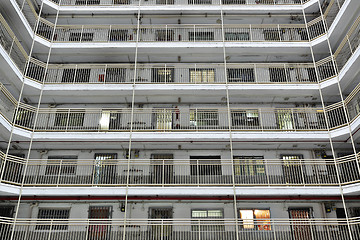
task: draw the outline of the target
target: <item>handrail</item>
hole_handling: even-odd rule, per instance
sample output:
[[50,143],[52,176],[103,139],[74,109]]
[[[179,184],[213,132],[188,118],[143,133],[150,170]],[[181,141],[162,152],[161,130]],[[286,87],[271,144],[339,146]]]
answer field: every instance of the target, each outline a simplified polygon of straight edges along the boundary
[[[155,6],[174,5],[221,5],[219,4],[226,5],[303,5],[311,0],[275,0],[277,1],[271,0],[150,0],[141,2],[141,6],[152,6],[157,5]],[[134,5],[138,6],[139,5],[138,1],[132,0],[92,0],[82,1],[66,0],[62,0],[61,3],[57,0],[48,0],[60,6],[119,6]]]

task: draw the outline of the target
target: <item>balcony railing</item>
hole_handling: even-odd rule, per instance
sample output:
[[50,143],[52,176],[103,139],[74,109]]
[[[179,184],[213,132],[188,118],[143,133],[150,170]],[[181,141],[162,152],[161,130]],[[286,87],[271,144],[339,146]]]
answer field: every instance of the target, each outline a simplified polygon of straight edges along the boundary
[[[301,5],[311,0],[146,0],[142,0],[140,4],[144,6],[165,5],[221,5],[219,4],[226,5]],[[60,0],[49,0],[62,6],[114,6],[121,5],[119,6],[128,5],[139,6],[139,0]]]
[[[50,64],[44,79],[45,68],[46,64],[31,57],[31,62],[28,70],[26,76],[38,82],[51,83],[135,83],[141,84],[144,83],[195,83],[203,84],[210,83],[226,83],[224,68],[222,64],[180,64],[161,64],[155,65],[145,64],[138,64],[136,81],[134,81],[134,64]],[[227,83],[311,83],[316,81],[316,72],[312,63],[282,63],[262,63],[258,64],[228,64],[227,75]],[[28,56],[16,37],[2,17],[0,17],[1,22],[0,43],[21,71],[24,69]],[[358,47],[356,40],[359,32],[355,31],[359,25],[360,17],[354,24],[352,29],[346,36],[342,44],[337,51],[335,55],[340,70]],[[334,69],[330,56],[316,63],[316,68],[318,75],[320,81],[324,81],[336,75]],[[203,77],[203,71],[210,76]]]
[[[136,25],[57,25],[56,27],[50,22],[44,19],[40,19],[39,25],[37,31],[37,35],[49,41],[60,42],[109,42],[113,43],[118,42],[152,42],[222,42],[223,40],[226,42],[308,42],[309,40],[305,24],[266,24],[234,25],[224,25],[224,35],[223,37],[221,24],[214,25],[196,24],[160,25],[140,25],[139,32]],[[313,33],[319,32],[326,33],[318,29],[323,25],[319,24],[313,24]]]
[[21,185],[28,187],[70,187],[81,186],[86,187],[99,186],[146,186],[165,187],[188,186],[294,186],[338,186],[337,169],[339,173],[340,183],[344,185],[360,182],[359,163],[360,154],[347,156],[335,159],[236,159],[171,159],[158,159],[154,160],[146,159],[117,159],[97,160],[75,159],[30,159],[26,162],[26,159],[0,153],[0,171],[2,168],[2,183]]
[[[134,79],[135,75],[135,64],[49,64],[45,75],[46,64],[32,58],[26,76],[31,79],[40,82],[55,84],[84,84],[88,83],[95,84],[124,84],[128,83],[143,84],[225,84],[226,82],[230,84],[261,84],[265,83],[278,84],[298,84],[317,83],[317,79],[314,64],[308,63],[296,63],[292,64],[284,63],[236,64],[227,64],[227,70],[226,72],[224,64],[203,64],[199,63],[193,64],[137,64],[136,69],[136,79]],[[323,79],[327,79],[335,76],[335,72],[330,57],[321,62],[317,67]]]
[[9,239],[14,227],[14,234],[12,239],[69,239],[76,240],[99,239],[145,240],[156,239],[169,239],[180,240],[187,239],[191,240],[212,239],[232,240],[237,239],[276,239],[287,240],[298,239],[351,240],[350,233],[354,236],[360,236],[359,218],[350,218],[348,227],[346,219],[311,219],[307,218],[293,219],[257,219],[253,221],[242,221],[229,218],[225,219],[221,218],[203,219],[89,219],[17,219],[14,225],[14,219],[8,218],[1,218],[0,225],[4,234],[2,239]]

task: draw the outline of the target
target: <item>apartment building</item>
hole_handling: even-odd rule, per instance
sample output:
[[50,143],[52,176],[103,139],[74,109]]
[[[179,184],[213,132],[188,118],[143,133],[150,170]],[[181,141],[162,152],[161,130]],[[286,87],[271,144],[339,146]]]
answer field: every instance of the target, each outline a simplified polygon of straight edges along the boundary
[[0,240],[66,239],[77,240],[171,240],[250,240],[355,240],[360,239],[360,116],[359,69],[360,63],[360,2],[356,0],[1,0],[0,8]]

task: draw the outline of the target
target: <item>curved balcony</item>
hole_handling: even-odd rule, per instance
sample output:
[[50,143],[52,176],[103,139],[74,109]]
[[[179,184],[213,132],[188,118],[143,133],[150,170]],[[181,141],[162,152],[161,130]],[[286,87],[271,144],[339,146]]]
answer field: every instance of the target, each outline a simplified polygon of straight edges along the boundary
[[359,236],[359,218],[341,219],[329,219],[323,218],[307,219],[257,219],[250,222],[243,222],[238,219],[230,218],[196,219],[134,219],[130,218],[126,219],[75,219],[32,219],[20,218],[15,220],[12,218],[1,218],[0,225],[2,228],[6,239],[10,238],[14,226],[13,239],[71,239],[75,240],[98,239],[140,239],[163,239],[167,238],[177,240],[222,239],[226,240],[241,239],[280,239],[289,240],[296,236],[302,236],[298,239],[349,240],[354,239],[349,235],[355,236]]
[[[180,64],[138,64],[136,81],[134,78],[134,64],[49,64],[47,71],[47,75],[43,76],[46,64],[33,58],[30,59],[31,62],[26,75],[29,79],[34,80],[40,83],[51,84],[57,83],[66,84],[73,83],[84,84],[89,83],[93,84],[97,83],[106,84],[124,84],[128,83],[143,84],[189,84],[196,85],[226,83],[226,80],[230,84],[257,84],[261,83],[282,84],[298,84],[302,84],[317,83],[317,76],[319,79],[322,87],[329,86],[329,83],[322,83],[333,78],[335,74],[330,56],[316,63],[316,68],[314,68],[312,63],[280,63],[248,64],[228,64],[227,75],[227,80],[225,76],[224,64]],[[2,40],[1,45],[20,70],[17,75],[21,75],[26,63],[29,58],[26,52],[22,47],[20,43],[3,18],[1,18],[2,35]],[[336,52],[334,57],[340,71],[343,68],[349,59],[357,52],[358,42],[357,34],[359,26],[360,18],[358,18]],[[200,80],[196,78],[197,69],[207,68],[214,72],[214,76],[208,81]],[[169,75],[161,76],[155,72],[168,71]],[[329,81],[334,85],[337,81]],[[345,76],[340,72],[341,79]],[[192,77],[190,71],[195,72]]]
[[[360,183],[359,163],[360,154],[333,159],[259,159],[252,161],[244,159],[223,159],[219,160],[191,159],[159,159],[155,161],[148,159],[109,159],[100,163],[98,160],[74,159],[26,159],[0,153],[0,169],[2,169],[2,183],[18,186],[29,187],[120,187],[152,187],[156,188],[181,187],[209,187],[213,186],[224,187],[251,187],[255,186],[262,187],[307,187],[311,188],[326,187],[346,186]],[[338,180],[336,168],[340,174]]]

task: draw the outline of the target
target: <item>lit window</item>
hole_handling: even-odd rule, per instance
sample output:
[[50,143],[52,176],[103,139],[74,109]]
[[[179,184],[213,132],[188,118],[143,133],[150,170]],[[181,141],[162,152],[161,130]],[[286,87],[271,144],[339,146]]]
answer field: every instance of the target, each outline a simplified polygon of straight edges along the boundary
[[244,229],[248,229],[267,230],[271,230],[270,221],[270,210],[263,210],[255,209],[253,210],[239,210],[240,216],[241,221],[242,219],[242,225]]
[[215,82],[215,69],[190,69],[190,82],[193,83],[211,83]]

